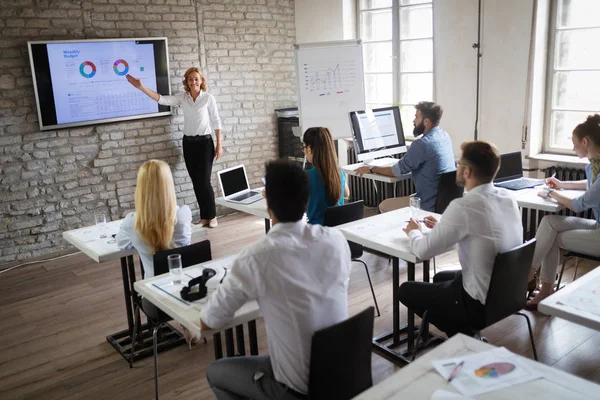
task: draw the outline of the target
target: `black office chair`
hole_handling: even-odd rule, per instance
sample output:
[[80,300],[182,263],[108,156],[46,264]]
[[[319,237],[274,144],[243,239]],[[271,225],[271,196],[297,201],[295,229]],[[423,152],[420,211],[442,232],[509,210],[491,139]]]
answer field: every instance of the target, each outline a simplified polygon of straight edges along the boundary
[[308,389],[308,399],[346,400],[354,397],[372,386],[371,360],[372,356],[372,341],[374,318],[374,307],[369,307],[360,313],[342,322],[316,332],[312,339]]
[[[456,184],[456,170],[453,171],[441,174],[439,181],[436,202],[434,212],[442,215],[452,200],[463,197],[464,188]],[[436,272],[436,261],[434,256],[433,261],[434,276]]]
[[[353,202],[338,206],[329,207],[325,210],[323,224],[325,226],[332,227],[362,219],[364,215],[364,200]],[[350,248],[352,261],[359,262],[364,265],[367,276],[372,294],[375,306],[377,310],[377,315],[380,316],[380,312],[378,306],[367,264],[359,258],[363,255],[363,246],[349,241],[348,243]]]
[[440,175],[439,183],[435,207],[435,212],[442,215],[452,200],[463,197],[464,188],[456,184],[456,169],[455,171],[447,172]]
[[[473,330],[478,331],[490,326],[511,315],[516,314],[523,316],[527,322],[529,334],[535,360],[538,360],[530,321],[527,315],[520,312],[525,306],[527,300],[525,294],[528,281],[528,275],[531,268],[536,241],[533,239],[507,252],[498,254],[495,260],[485,305],[485,326],[471,326]],[[416,358],[419,342],[428,323],[427,318],[428,310],[423,315],[420,329],[412,359]],[[475,336],[482,337],[479,331]]]
[[[180,254],[183,268],[195,265],[212,260],[210,241],[207,240],[182,247],[161,251],[156,253],[153,258],[155,276],[169,272],[167,257],[171,254]],[[154,363],[155,385],[155,399],[159,399],[158,390],[157,337],[159,329],[165,324],[172,319],[169,315],[165,313],[145,299],[136,302],[134,320],[134,327],[131,347],[130,364],[131,369],[134,359],[136,339],[140,317],[139,311],[142,310],[153,327],[153,343]]]
[[[557,290],[561,289],[560,284],[562,279],[566,264],[568,260],[574,257],[578,258],[582,258],[598,262],[600,262],[600,257],[596,256],[592,256],[585,254],[572,251],[565,251],[564,257],[558,281],[556,287]],[[577,274],[578,264],[576,264],[574,273],[573,282],[576,278]]]

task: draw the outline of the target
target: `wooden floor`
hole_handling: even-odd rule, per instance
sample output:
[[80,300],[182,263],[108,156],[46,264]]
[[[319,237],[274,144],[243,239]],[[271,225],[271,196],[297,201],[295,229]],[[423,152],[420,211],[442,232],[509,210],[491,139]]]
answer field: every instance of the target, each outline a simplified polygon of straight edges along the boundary
[[[104,339],[106,335],[125,328],[126,322],[119,261],[97,264],[81,253],[61,260],[22,267],[0,274],[0,316],[1,324],[0,357],[0,399],[151,399],[154,395],[152,358],[137,361],[132,370]],[[539,356],[544,363],[593,381],[600,383],[600,333],[569,322],[530,312]],[[205,378],[206,368],[214,358],[211,339],[208,343],[195,346],[190,352],[185,345],[159,355],[160,398],[213,399]],[[214,259],[233,254],[264,235],[264,224],[262,219],[242,214],[237,214],[220,219],[218,228],[209,232]],[[368,263],[382,315],[375,320],[375,334],[391,329],[391,268],[386,259],[367,253],[362,258]],[[492,344],[506,347],[512,351],[532,357],[525,319],[513,316],[487,329],[484,333]],[[350,285],[350,313],[354,314],[373,303],[363,265],[354,262]],[[375,384],[395,372],[399,368],[374,353],[372,366]],[[456,253],[451,253],[437,258],[438,270],[458,267]],[[259,349],[262,355],[267,352],[264,327],[259,320]],[[583,274],[595,265],[581,261],[578,274]],[[574,268],[568,270],[567,281],[571,280]],[[406,310],[402,307],[401,321],[406,319]]]

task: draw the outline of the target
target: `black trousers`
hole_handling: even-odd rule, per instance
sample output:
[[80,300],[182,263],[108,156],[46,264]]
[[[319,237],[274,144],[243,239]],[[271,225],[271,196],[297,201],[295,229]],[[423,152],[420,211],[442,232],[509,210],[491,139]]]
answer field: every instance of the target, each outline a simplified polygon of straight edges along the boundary
[[216,217],[216,213],[214,193],[210,180],[211,180],[212,167],[215,155],[215,150],[213,141],[211,135],[200,135],[196,136],[183,136],[183,150],[184,158],[187,170],[191,179],[200,210],[200,218],[209,220]]
[[462,271],[443,271],[433,276],[433,283],[421,282],[404,282],[399,289],[399,298],[401,303],[415,311],[421,318],[428,309],[428,320],[438,328],[450,337],[459,332],[472,336],[476,331],[485,328],[485,306],[473,298],[463,289]]

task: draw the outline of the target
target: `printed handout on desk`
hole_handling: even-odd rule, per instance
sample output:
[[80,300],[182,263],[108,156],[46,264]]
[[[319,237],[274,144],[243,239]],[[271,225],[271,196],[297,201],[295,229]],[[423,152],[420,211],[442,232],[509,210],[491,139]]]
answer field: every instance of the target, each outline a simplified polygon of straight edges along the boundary
[[430,399],[431,400],[474,400],[470,397],[465,396],[456,393],[441,389],[437,389],[432,395]]
[[390,230],[397,229],[401,232],[403,231],[400,226],[396,224],[389,224],[391,223],[384,224],[372,222],[366,222],[346,229],[355,234],[363,236],[373,236],[381,234],[382,232],[386,232]]
[[433,366],[446,380],[460,362],[464,362],[463,366],[450,383],[465,396],[472,396],[497,390],[541,378],[543,376],[531,366],[521,360],[505,348],[497,348],[463,357],[433,361]]
[[575,290],[565,295],[560,299],[560,303],[577,309],[583,311],[589,312],[600,317],[600,281],[591,281],[579,287]]

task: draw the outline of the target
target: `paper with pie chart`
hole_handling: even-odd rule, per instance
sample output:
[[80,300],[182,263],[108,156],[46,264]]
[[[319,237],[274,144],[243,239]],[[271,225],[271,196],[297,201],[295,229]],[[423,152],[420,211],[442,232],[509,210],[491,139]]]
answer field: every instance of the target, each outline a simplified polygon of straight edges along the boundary
[[543,377],[533,367],[519,359],[516,355],[504,348],[493,348],[495,349],[456,358],[432,361],[435,368],[446,380],[461,361],[465,363],[451,383],[461,393],[466,396],[474,396],[534,380]]
[[593,280],[579,287],[575,290],[565,295],[560,299],[560,303],[568,306],[600,316],[600,282]]
[[124,75],[130,74],[137,78],[141,78],[145,86],[156,91],[156,72],[153,45],[131,41],[105,42],[73,42],[51,43],[47,45],[48,56],[57,120],[59,124],[70,123],[98,119],[113,118],[158,112],[158,104],[128,83]]

